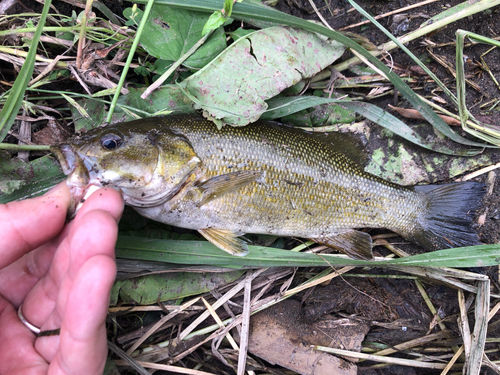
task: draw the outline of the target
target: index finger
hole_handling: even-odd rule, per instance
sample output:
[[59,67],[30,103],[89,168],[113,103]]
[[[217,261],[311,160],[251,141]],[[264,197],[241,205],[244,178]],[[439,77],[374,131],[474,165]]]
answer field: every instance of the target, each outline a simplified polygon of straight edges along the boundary
[[53,238],[60,232],[63,227],[65,222],[67,209],[70,201],[70,192],[64,180],[48,192],[42,196],[22,201],[0,204],[0,222],[3,228],[0,238],[0,249],[1,253],[0,262],[0,269],[12,263],[28,252],[38,247]]

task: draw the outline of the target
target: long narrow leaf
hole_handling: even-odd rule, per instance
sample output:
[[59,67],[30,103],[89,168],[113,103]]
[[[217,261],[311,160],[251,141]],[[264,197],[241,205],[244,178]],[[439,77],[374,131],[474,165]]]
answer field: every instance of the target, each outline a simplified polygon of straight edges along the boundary
[[51,4],[51,0],[46,0],[42,12],[39,23],[34,34],[28,54],[24,63],[12,88],[3,108],[0,113],[0,143],[4,140],[12,126],[22,103],[23,97],[33,72],[38,44]]
[[364,261],[351,259],[345,256],[321,255],[306,253],[297,253],[285,250],[255,246],[249,246],[249,254],[244,257],[236,257],[228,254],[206,241],[187,241],[146,239],[141,237],[119,236],[116,246],[116,253],[118,257],[130,259],[150,260],[180,264],[222,266],[235,268],[244,267],[301,267],[337,265],[366,266],[374,266],[378,267],[400,265],[435,267],[476,267],[500,265],[500,245],[486,245],[451,249],[441,250],[393,260]]
[[386,111],[372,104],[368,103],[327,98],[312,96],[300,96],[298,97],[279,97],[268,100],[269,108],[261,118],[266,119],[278,118],[303,109],[324,104],[336,103],[350,110],[355,111],[361,115],[413,143],[425,148],[433,151],[451,155],[472,156],[476,155],[481,151],[468,149],[460,151],[454,150],[432,141],[428,141],[421,137],[402,121]]

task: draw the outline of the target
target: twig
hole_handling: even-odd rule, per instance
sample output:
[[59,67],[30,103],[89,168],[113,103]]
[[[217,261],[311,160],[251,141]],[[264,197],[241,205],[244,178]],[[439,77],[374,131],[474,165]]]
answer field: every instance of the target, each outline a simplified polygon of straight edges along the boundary
[[150,375],[150,373],[146,370],[136,361],[128,355],[120,348],[112,342],[108,340],[108,348],[114,353],[123,359],[123,364],[129,365],[131,367],[135,370],[141,375]]
[[[223,328],[224,324],[218,315],[213,307],[202,297],[201,299],[210,314],[214,319],[219,326],[219,327]],[[228,334],[227,332],[226,336],[230,344],[234,350],[238,350],[239,348],[237,344],[229,332]]]
[[87,0],[85,8],[84,13],[81,20],[81,26],[78,43],[77,49],[76,64],[77,69],[81,69],[83,61],[83,50],[86,40],[85,35],[88,17],[92,7],[93,0]]
[[444,369],[446,365],[445,364],[437,363],[421,362],[421,361],[398,358],[381,356],[362,353],[339,349],[332,348],[321,346],[310,346],[314,349],[324,351],[333,354],[355,358],[374,361],[378,362],[395,364],[407,366],[419,367],[423,368]]
[[[317,15],[323,23],[328,29],[333,30],[333,29],[324,18],[318,10],[316,6],[313,1],[314,0],[309,0],[309,2],[312,7]],[[431,0],[434,1],[438,1],[436,0]]]
[[446,375],[448,372],[453,366],[457,360],[462,354],[464,351],[464,346],[462,345],[449,362],[446,366],[441,373],[441,375]]
[[6,14],[9,9],[16,3],[16,0],[2,0],[0,3],[0,14],[2,15]]
[[462,336],[466,362],[469,361],[471,349],[471,334],[469,325],[468,321],[467,310],[465,306],[465,298],[464,294],[462,290],[458,290],[458,301],[460,310],[460,314],[458,318],[458,325]]
[[[398,9],[397,10],[382,14],[374,17],[376,19],[380,19],[412,9],[429,4],[440,0],[426,0],[426,1],[415,3],[417,4],[410,5],[406,7]],[[340,29],[339,30],[341,31],[345,30],[359,26],[370,23],[370,19],[365,21],[359,22],[359,23],[347,26]]]
[[471,375],[478,375],[480,372],[487,332],[490,297],[490,280],[488,279],[483,281],[479,282],[478,288],[478,292],[476,296],[475,313],[475,323],[471,343],[471,351],[469,361],[466,360],[465,367],[465,373]]
[[436,333],[431,334],[412,340],[396,345],[392,347],[375,352],[374,355],[384,356],[392,354],[400,351],[409,349],[419,345],[422,345],[430,342],[436,340],[448,337],[452,333],[448,330],[444,330]]
[[486,167],[483,168],[479,170],[469,174],[460,179],[456,180],[459,181],[466,181],[472,179],[481,175],[485,173],[489,172],[498,168],[500,168],[500,163],[497,163],[497,164]]
[[[220,307],[224,303],[231,298],[244,287],[245,279],[243,279],[220,299],[213,305],[213,308],[216,309]],[[211,314],[208,310],[204,312],[187,327],[184,331],[180,333],[179,338],[181,340],[185,339],[187,335],[192,332],[194,328],[195,328]],[[267,269],[262,269],[255,272],[252,276],[256,277]]]
[[192,305],[197,302],[201,298],[197,297],[180,306],[177,310],[173,311],[159,320],[141,337],[127,350],[127,354],[130,355],[148,338],[154,333],[165,323],[183,311],[188,307]]
[[[167,371],[176,373],[194,375],[215,375],[215,374],[197,370],[189,369],[182,367],[174,366],[170,365],[160,364],[149,362],[137,361],[137,363],[144,367],[154,369]],[[123,361],[114,361],[118,365],[124,365]],[[149,375],[151,373],[145,372]]]
[[237,375],[243,375],[245,371],[249,337],[250,314],[251,308],[250,304],[251,302],[251,290],[253,277],[252,279],[249,274],[245,279],[244,292],[244,299],[243,308],[241,329],[240,338],[240,346],[238,360],[238,364]]

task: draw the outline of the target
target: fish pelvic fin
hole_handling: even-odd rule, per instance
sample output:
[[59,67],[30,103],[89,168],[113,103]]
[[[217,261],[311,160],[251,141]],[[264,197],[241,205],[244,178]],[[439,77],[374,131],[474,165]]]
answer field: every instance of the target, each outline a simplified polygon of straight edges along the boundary
[[237,190],[258,179],[262,176],[262,172],[255,170],[242,170],[213,177],[197,185],[196,188],[199,194],[197,201],[198,205],[201,206],[213,200],[218,198],[227,193]]
[[475,182],[459,182],[454,183],[439,185],[416,186],[415,191],[426,196],[428,201],[428,208],[426,217],[422,218],[418,221],[417,225],[413,232],[409,234],[408,238],[428,250],[438,250],[448,248],[468,246],[481,245],[478,235],[471,225],[476,211],[481,207],[481,200],[485,193],[484,184]]
[[372,239],[369,234],[361,231],[353,230],[347,230],[347,231],[334,235],[310,239],[313,241],[338,250],[355,259],[366,260],[372,260],[374,259],[372,251]]
[[247,255],[249,251],[248,246],[245,241],[237,236],[239,235],[229,230],[222,229],[208,228],[206,229],[198,229],[198,232],[206,239],[214,245],[232,255],[241,256]]

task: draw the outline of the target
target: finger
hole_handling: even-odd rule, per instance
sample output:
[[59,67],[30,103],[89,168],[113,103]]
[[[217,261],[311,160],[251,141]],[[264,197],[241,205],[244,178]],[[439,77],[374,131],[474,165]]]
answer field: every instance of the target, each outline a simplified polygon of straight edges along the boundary
[[[63,233],[50,241],[40,248],[29,253],[4,269],[0,271],[0,295],[2,295],[15,306],[19,306],[25,298],[27,294],[35,285],[48,271],[51,265],[54,255],[54,253],[62,238],[68,235],[70,229],[74,222],[66,226]],[[110,213],[116,221],[118,220],[123,210],[123,201],[120,194],[114,190],[105,188],[97,191],[86,201],[78,215],[78,221],[88,212],[96,208],[102,209]],[[65,255],[60,253],[58,265],[66,264],[62,260]],[[46,223],[41,223],[42,228]]]
[[16,309],[4,299],[0,297],[0,374],[29,374],[34,375],[47,373],[48,363],[34,350],[35,335],[24,326],[18,318]]
[[[51,369],[54,373],[69,374],[93,374],[102,373],[107,355],[107,347],[105,323],[109,302],[110,291],[116,274],[116,266],[114,261],[110,256],[99,255],[91,258],[80,268],[69,293],[64,311],[64,317],[59,338],[47,337],[39,338],[36,343],[36,348],[51,364]],[[50,342],[59,340],[59,350],[53,352],[54,345]]]
[[0,294],[17,308],[23,302],[27,295],[39,281],[42,277],[46,275],[51,265],[57,245],[52,243],[48,244],[28,253],[24,256],[0,271]]
[[2,249],[2,256],[0,259],[0,269],[20,258],[21,256],[46,242],[57,235],[61,230],[65,222],[66,214],[70,199],[70,192],[64,181],[42,196],[22,201],[9,203],[0,205],[0,221],[3,227],[0,239],[0,249]]
[[[56,254],[49,272],[40,281],[27,296],[23,304],[23,311],[26,318],[33,324],[44,330],[50,330],[60,327],[63,310],[74,280],[83,264],[94,256],[103,255],[114,259],[114,251],[118,230],[116,220],[110,213],[99,210],[91,210],[80,217],[79,222],[74,222],[67,237]],[[122,205],[121,200],[117,202]]]
[[93,193],[85,202],[79,211],[72,225],[76,225],[79,221],[87,212],[98,209],[104,211],[108,212],[118,222],[121,217],[124,207],[124,203],[121,194],[117,191],[111,188],[101,188]]

